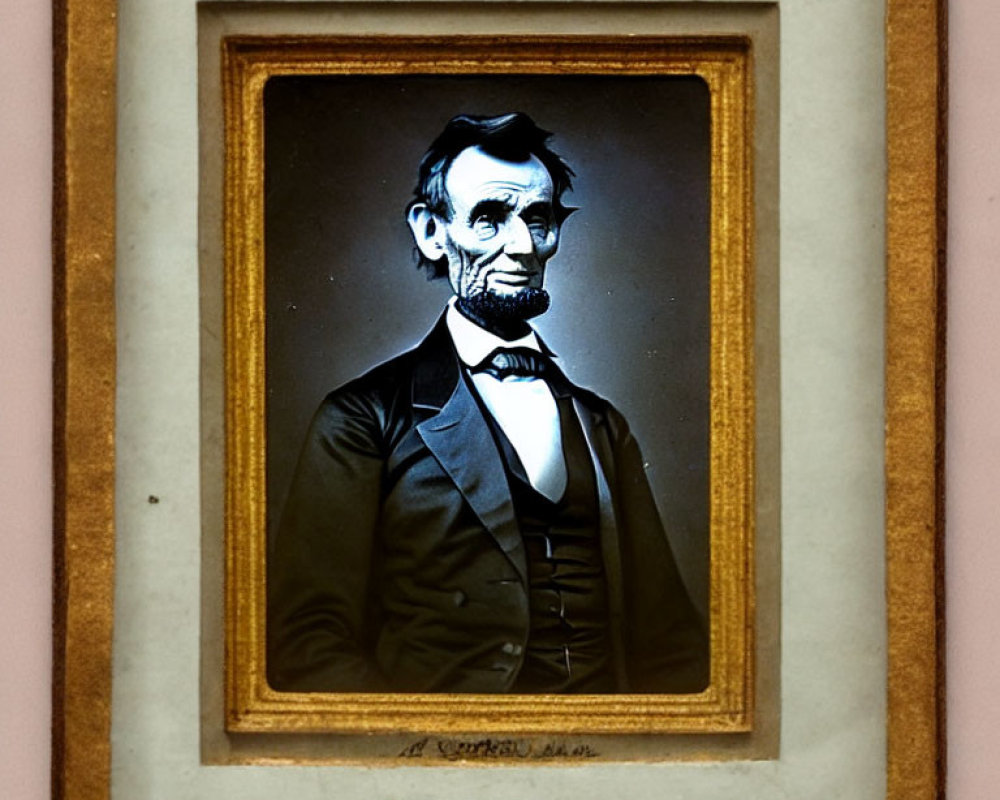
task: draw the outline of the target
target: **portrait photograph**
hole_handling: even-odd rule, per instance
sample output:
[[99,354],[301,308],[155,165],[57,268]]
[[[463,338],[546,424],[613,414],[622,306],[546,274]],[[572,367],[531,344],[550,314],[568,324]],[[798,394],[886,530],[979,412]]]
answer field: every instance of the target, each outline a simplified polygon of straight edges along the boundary
[[401,734],[453,731],[553,734],[575,724],[582,733],[747,731],[752,727],[755,678],[755,418],[747,48],[743,39],[630,41],[631,60],[621,60],[619,40],[235,39],[224,40],[224,275],[226,456],[224,521],[226,730]]
[[[267,343],[268,677],[275,689],[320,691],[573,692],[700,692],[708,685],[709,161],[709,89],[698,77],[344,77],[272,78],[264,95]],[[527,359],[543,373],[521,374],[517,362],[492,375],[480,364],[496,350],[502,359]]]

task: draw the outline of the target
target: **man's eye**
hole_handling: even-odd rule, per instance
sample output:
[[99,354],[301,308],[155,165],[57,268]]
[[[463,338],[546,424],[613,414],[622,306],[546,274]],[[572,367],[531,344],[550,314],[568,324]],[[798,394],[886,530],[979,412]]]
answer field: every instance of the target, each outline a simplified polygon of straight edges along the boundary
[[472,229],[482,239],[486,239],[496,235],[499,229],[499,221],[491,215],[479,215],[473,222]]
[[538,217],[527,220],[527,225],[532,234],[539,236],[547,236],[551,228],[549,220],[541,217]]

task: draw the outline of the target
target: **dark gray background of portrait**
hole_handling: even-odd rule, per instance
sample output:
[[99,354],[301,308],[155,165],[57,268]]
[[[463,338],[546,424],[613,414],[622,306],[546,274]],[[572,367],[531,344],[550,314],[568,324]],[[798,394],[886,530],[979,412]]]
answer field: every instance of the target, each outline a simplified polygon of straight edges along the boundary
[[429,281],[414,267],[413,244],[404,216],[421,156],[449,118],[459,113],[490,115],[521,109],[554,135],[549,144],[578,174],[564,202],[580,208],[564,225],[558,254],[549,262],[545,282],[553,301],[549,312],[534,322],[571,380],[610,400],[626,416],[642,448],[656,501],[689,590],[703,615],[707,611],[709,555],[709,266],[710,113],[707,86],[696,78],[573,76],[349,77],[272,78],[265,91],[266,168],[267,478],[269,531],[273,534],[309,420],[325,394],[420,341],[439,316],[450,292],[446,281]]

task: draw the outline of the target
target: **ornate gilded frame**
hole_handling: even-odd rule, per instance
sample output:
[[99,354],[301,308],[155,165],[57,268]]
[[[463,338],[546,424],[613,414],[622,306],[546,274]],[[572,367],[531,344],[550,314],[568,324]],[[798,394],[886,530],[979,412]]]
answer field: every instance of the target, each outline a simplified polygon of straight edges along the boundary
[[[108,796],[110,777],[110,666],[114,546],[113,493],[115,329],[114,324],[114,246],[115,0],[64,0],[55,4],[56,106],[54,246],[55,258],[55,434],[56,530],[53,795],[89,800]],[[887,30],[889,175],[888,179],[887,422],[887,529],[889,649],[888,796],[892,800],[931,798],[944,794],[941,544],[942,466],[944,143],[944,0],[888,0]]]
[[[367,38],[232,37],[223,41],[223,82],[225,130],[225,180],[226,588],[226,722],[229,731],[476,733],[639,733],[748,731],[752,728],[754,676],[754,463],[753,250],[751,142],[752,85],[749,41],[735,38],[447,37],[379,37]],[[711,573],[710,578],[711,684],[699,695],[530,696],[282,693],[268,687],[265,677],[266,432],[265,427],[264,159],[263,100],[265,83],[274,76],[358,74],[379,75],[504,74],[695,75],[705,80],[711,95],[711,428],[710,465]]]

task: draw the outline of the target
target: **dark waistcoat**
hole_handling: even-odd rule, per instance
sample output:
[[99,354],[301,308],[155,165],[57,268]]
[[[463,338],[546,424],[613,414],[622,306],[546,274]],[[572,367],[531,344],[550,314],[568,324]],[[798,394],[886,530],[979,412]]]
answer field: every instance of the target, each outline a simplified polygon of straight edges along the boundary
[[523,693],[569,692],[598,693],[615,691],[608,623],[607,594],[599,534],[599,515],[596,481],[588,447],[568,398],[558,399],[563,451],[567,472],[567,484],[563,496],[554,503],[532,487],[513,446],[493,418],[486,412],[502,455],[527,558],[530,626],[523,662],[512,691]]

